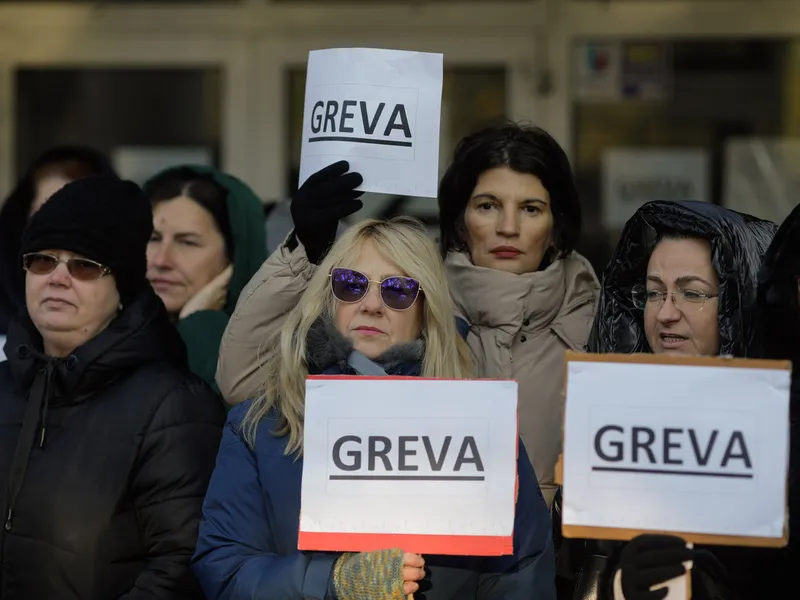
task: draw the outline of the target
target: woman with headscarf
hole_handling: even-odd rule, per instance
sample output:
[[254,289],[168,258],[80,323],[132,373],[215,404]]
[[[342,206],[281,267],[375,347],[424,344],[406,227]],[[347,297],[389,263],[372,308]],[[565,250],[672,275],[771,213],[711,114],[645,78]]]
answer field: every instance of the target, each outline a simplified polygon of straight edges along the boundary
[[9,360],[0,365],[0,595],[5,600],[202,599],[189,567],[202,507],[225,417],[214,391],[188,371],[185,349],[162,304],[146,280],[146,246],[152,230],[151,208],[138,186],[111,176],[96,176],[69,183],[54,194],[30,220],[21,242],[27,312],[11,322],[5,349]]
[[[603,274],[600,300],[589,343],[590,353],[647,353],[690,356],[728,355],[738,357],[758,357],[755,301],[759,266],[776,229],[775,224],[704,202],[650,202],[641,207],[626,224],[609,266]],[[579,575],[573,598],[583,600],[659,600],[667,591],[649,588],[685,573],[684,561],[692,561],[692,600],[729,600],[735,597],[724,565],[741,551],[735,548],[688,548],[683,540],[675,536],[641,535],[627,544],[588,540],[576,555],[569,553]],[[573,552],[581,544],[568,540]]]
[[302,297],[268,343],[269,352],[265,365],[265,394],[238,405],[230,413],[206,501],[193,568],[209,600],[327,600],[403,600],[411,593],[428,600],[555,600],[553,552],[549,514],[521,442],[517,459],[518,493],[513,534],[513,555],[498,557],[424,556],[393,548],[360,553],[298,552],[301,480],[303,470],[305,381],[308,375],[361,375],[348,360],[354,350],[388,375],[457,379],[468,378],[473,370],[469,349],[457,330],[442,263],[435,246],[418,223],[403,219],[388,221],[369,220],[352,226],[342,235],[313,274]]
[[[562,445],[564,350],[584,351],[594,314],[599,285],[589,261],[573,250],[581,230],[581,209],[570,164],[562,148],[549,134],[538,128],[509,124],[482,130],[462,140],[440,185],[441,254],[445,257],[447,279],[481,377],[519,380],[519,428],[549,507],[555,494],[554,469]],[[262,346],[292,308],[336,235],[338,220],[360,209],[360,175],[349,171],[348,162],[338,162],[311,176],[300,188],[291,205],[296,230],[268,260],[247,287],[222,341],[217,377],[223,396],[231,405],[242,401],[257,391],[263,359]]]
[[4,202],[0,211],[0,337],[6,335],[10,320],[25,309],[24,274],[19,261],[20,240],[25,226],[29,219],[53,193],[69,182],[89,176],[114,174],[112,166],[104,155],[90,147],[71,145],[52,147],[36,158]]
[[178,166],[163,171],[144,185],[153,208],[154,231],[148,247],[148,277],[156,292],[163,301],[188,349],[190,368],[215,388],[215,375],[220,341],[242,290],[267,257],[262,204],[255,193],[242,181],[230,175],[202,166]]

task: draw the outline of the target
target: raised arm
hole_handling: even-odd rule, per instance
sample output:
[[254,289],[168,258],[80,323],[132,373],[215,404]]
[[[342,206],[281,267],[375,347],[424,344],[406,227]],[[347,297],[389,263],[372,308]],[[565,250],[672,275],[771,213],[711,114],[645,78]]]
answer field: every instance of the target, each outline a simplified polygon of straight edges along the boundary
[[296,306],[316,268],[335,238],[339,221],[360,209],[362,204],[358,199],[362,192],[354,190],[364,181],[358,173],[348,173],[349,165],[346,161],[339,161],[310,176],[300,188],[292,202],[291,211],[295,229],[286,240],[266,261],[241,293],[235,310],[224,333],[220,347],[216,378],[219,389],[228,404],[234,405],[262,394],[264,378],[261,369],[264,363],[265,345],[280,327],[288,313]]

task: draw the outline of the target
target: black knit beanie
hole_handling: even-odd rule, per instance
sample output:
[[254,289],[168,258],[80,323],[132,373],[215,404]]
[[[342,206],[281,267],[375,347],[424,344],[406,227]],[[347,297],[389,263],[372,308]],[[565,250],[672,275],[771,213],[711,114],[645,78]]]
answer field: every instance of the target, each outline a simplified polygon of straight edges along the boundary
[[31,218],[23,234],[21,254],[51,249],[69,251],[107,266],[114,276],[123,307],[148,285],[146,278],[146,249],[153,230],[152,209],[140,188],[134,182],[124,181],[112,175],[88,177],[69,183],[51,196]]

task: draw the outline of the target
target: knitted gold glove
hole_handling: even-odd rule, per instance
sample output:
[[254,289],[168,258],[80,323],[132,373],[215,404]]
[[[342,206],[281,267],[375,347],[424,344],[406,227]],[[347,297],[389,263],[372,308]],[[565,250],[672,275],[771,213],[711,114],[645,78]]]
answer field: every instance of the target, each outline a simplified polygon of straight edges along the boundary
[[333,575],[335,589],[339,600],[407,600],[403,590],[404,582],[402,573],[404,552],[400,548],[361,553],[350,553],[342,555],[336,562]]

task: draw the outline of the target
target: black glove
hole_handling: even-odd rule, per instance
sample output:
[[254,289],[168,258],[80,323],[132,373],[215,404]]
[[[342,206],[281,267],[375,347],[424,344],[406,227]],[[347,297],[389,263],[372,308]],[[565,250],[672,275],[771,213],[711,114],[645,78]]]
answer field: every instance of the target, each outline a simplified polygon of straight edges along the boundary
[[687,547],[685,541],[679,537],[666,535],[639,535],[626,545],[621,552],[620,563],[622,591],[626,600],[661,600],[667,596],[668,590],[663,588],[652,592],[651,587],[684,574],[686,570],[683,563],[693,559],[693,550]]
[[326,167],[310,176],[297,191],[292,201],[290,209],[295,228],[295,235],[304,247],[309,261],[315,264],[320,263],[335,240],[339,220],[357,212],[364,205],[358,198],[364,193],[354,190],[364,182],[360,173],[348,173],[349,165],[348,161],[340,161]]

